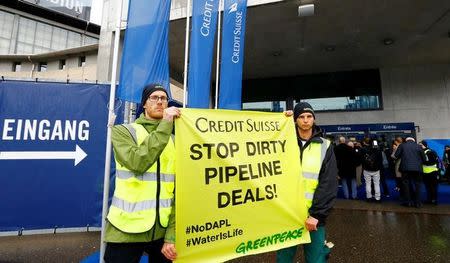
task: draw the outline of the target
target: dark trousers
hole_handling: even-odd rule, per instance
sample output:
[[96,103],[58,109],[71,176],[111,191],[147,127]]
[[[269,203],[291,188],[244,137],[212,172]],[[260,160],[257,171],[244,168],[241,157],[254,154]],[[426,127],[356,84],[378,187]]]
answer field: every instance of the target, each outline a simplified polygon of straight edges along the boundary
[[104,259],[106,263],[139,263],[140,259],[145,251],[148,255],[148,263],[162,263],[171,262],[161,253],[161,249],[164,243],[164,239],[160,239],[151,242],[143,243],[107,243],[105,252]]
[[404,188],[402,184],[402,178],[400,177],[395,177],[396,187],[398,188],[399,192],[399,199],[402,203],[403,202],[405,198],[404,196],[404,192],[403,188]]
[[389,168],[382,168],[380,172],[380,183],[384,197],[385,196],[391,195],[390,194],[386,179],[389,175],[390,171],[389,172]]
[[423,180],[426,188],[427,196],[427,202],[433,203],[437,202],[438,181],[438,171],[434,172],[426,174],[423,175]]
[[420,172],[413,172],[407,171],[409,172],[402,172],[402,182],[404,194],[404,201],[410,203],[408,204],[413,204],[413,203],[417,205],[421,203],[420,192],[421,185],[422,181],[422,173]]

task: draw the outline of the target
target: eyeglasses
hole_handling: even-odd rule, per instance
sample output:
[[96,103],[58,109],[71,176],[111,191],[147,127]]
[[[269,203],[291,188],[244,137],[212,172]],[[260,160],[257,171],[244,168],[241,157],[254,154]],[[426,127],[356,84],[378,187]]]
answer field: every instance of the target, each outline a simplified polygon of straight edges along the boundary
[[162,100],[160,101],[164,103],[168,102],[168,98],[165,96],[150,96],[148,99],[152,102],[156,102],[160,100]]

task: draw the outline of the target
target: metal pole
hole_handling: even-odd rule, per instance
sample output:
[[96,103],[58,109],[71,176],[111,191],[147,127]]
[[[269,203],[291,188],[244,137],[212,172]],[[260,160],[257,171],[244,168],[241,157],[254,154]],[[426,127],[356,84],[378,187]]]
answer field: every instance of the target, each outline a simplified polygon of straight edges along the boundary
[[185,56],[184,67],[184,71],[183,98],[183,108],[185,108],[187,103],[187,72],[188,62],[189,48],[189,44],[190,26],[189,28],[190,20],[190,0],[187,0],[186,22],[186,30],[185,49]]
[[215,109],[219,108],[218,107],[218,99],[219,93],[218,95],[219,87],[219,78],[220,72],[219,74],[220,56],[220,49],[221,29],[221,11],[222,0],[219,0],[218,13],[218,31],[217,43],[216,71],[216,79],[215,98]]
[[106,215],[108,207],[109,190],[110,182],[110,176],[111,154],[112,149],[111,140],[111,131],[114,124],[115,117],[114,108],[117,73],[119,47],[121,26],[121,18],[122,12],[123,0],[119,0],[119,5],[117,13],[117,23],[115,33],[113,56],[112,71],[110,87],[109,109],[108,120],[107,135],[106,146],[104,174],[103,204],[102,213],[102,224],[101,235],[100,254],[99,263],[104,263],[103,258],[105,251],[106,245],[104,241],[105,231]]

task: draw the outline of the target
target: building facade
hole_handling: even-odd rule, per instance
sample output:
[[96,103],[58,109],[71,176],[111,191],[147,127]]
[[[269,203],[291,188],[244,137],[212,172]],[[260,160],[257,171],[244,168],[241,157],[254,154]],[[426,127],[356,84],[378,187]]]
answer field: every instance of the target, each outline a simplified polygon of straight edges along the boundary
[[49,79],[67,81],[97,81],[96,75],[98,46],[100,26],[62,12],[48,9],[29,2],[7,0],[0,4],[0,75],[7,78],[30,78]]

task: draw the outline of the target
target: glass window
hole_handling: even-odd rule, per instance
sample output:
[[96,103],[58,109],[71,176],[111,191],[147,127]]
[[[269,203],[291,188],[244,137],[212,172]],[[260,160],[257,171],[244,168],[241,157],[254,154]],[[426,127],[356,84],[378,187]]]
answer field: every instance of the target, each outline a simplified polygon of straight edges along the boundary
[[60,61],[59,59],[59,68],[60,70],[64,70],[66,67],[66,60],[65,59],[61,59]]
[[17,54],[32,54],[33,50],[33,45],[31,44],[27,44],[19,42],[17,44]]
[[344,111],[358,110],[381,109],[381,105],[379,96],[373,95],[369,95],[365,96],[360,96],[340,97],[328,98],[306,99],[301,100],[309,103],[313,107],[315,111],[346,110]]
[[43,48],[38,46],[34,46],[34,49],[33,54],[44,53],[51,51],[51,50],[47,48]]
[[98,44],[96,43],[98,43],[98,39],[96,38],[91,37],[87,36],[85,36],[84,39],[84,45]]
[[17,48],[16,53],[21,54],[29,54],[33,53],[33,45],[35,36],[36,26],[36,22],[30,19],[24,18],[25,17],[20,17],[19,24],[18,37]]
[[80,67],[84,67],[86,63],[86,58],[85,56],[81,56],[80,58],[79,56],[78,66]]
[[12,71],[15,72],[20,72],[21,70],[21,62],[13,62]]
[[268,112],[282,112],[287,109],[286,108],[286,102],[284,101],[267,101],[265,102],[251,102],[243,103],[242,107],[244,111],[245,110],[263,111]]
[[47,71],[47,62],[40,62],[39,65],[38,70],[39,72],[43,72]]
[[81,34],[69,31],[68,34],[67,44],[67,48],[70,48],[77,47],[81,46]]
[[13,24],[14,19],[14,15],[6,12],[0,11],[0,36],[1,38],[10,39],[12,34]]
[[51,48],[52,36],[52,26],[42,23],[38,23],[36,29],[36,35],[34,45],[35,43],[35,51],[37,47],[41,49],[38,50],[48,50]]
[[51,48],[53,50],[61,50],[66,48],[67,38],[68,31],[64,29],[56,27],[53,27],[53,34]]
[[24,43],[29,44],[33,44],[36,30],[36,21],[22,17],[20,17],[19,24],[18,41]]
[[0,54],[7,54],[9,53],[10,41],[11,40],[7,39],[0,38]]

